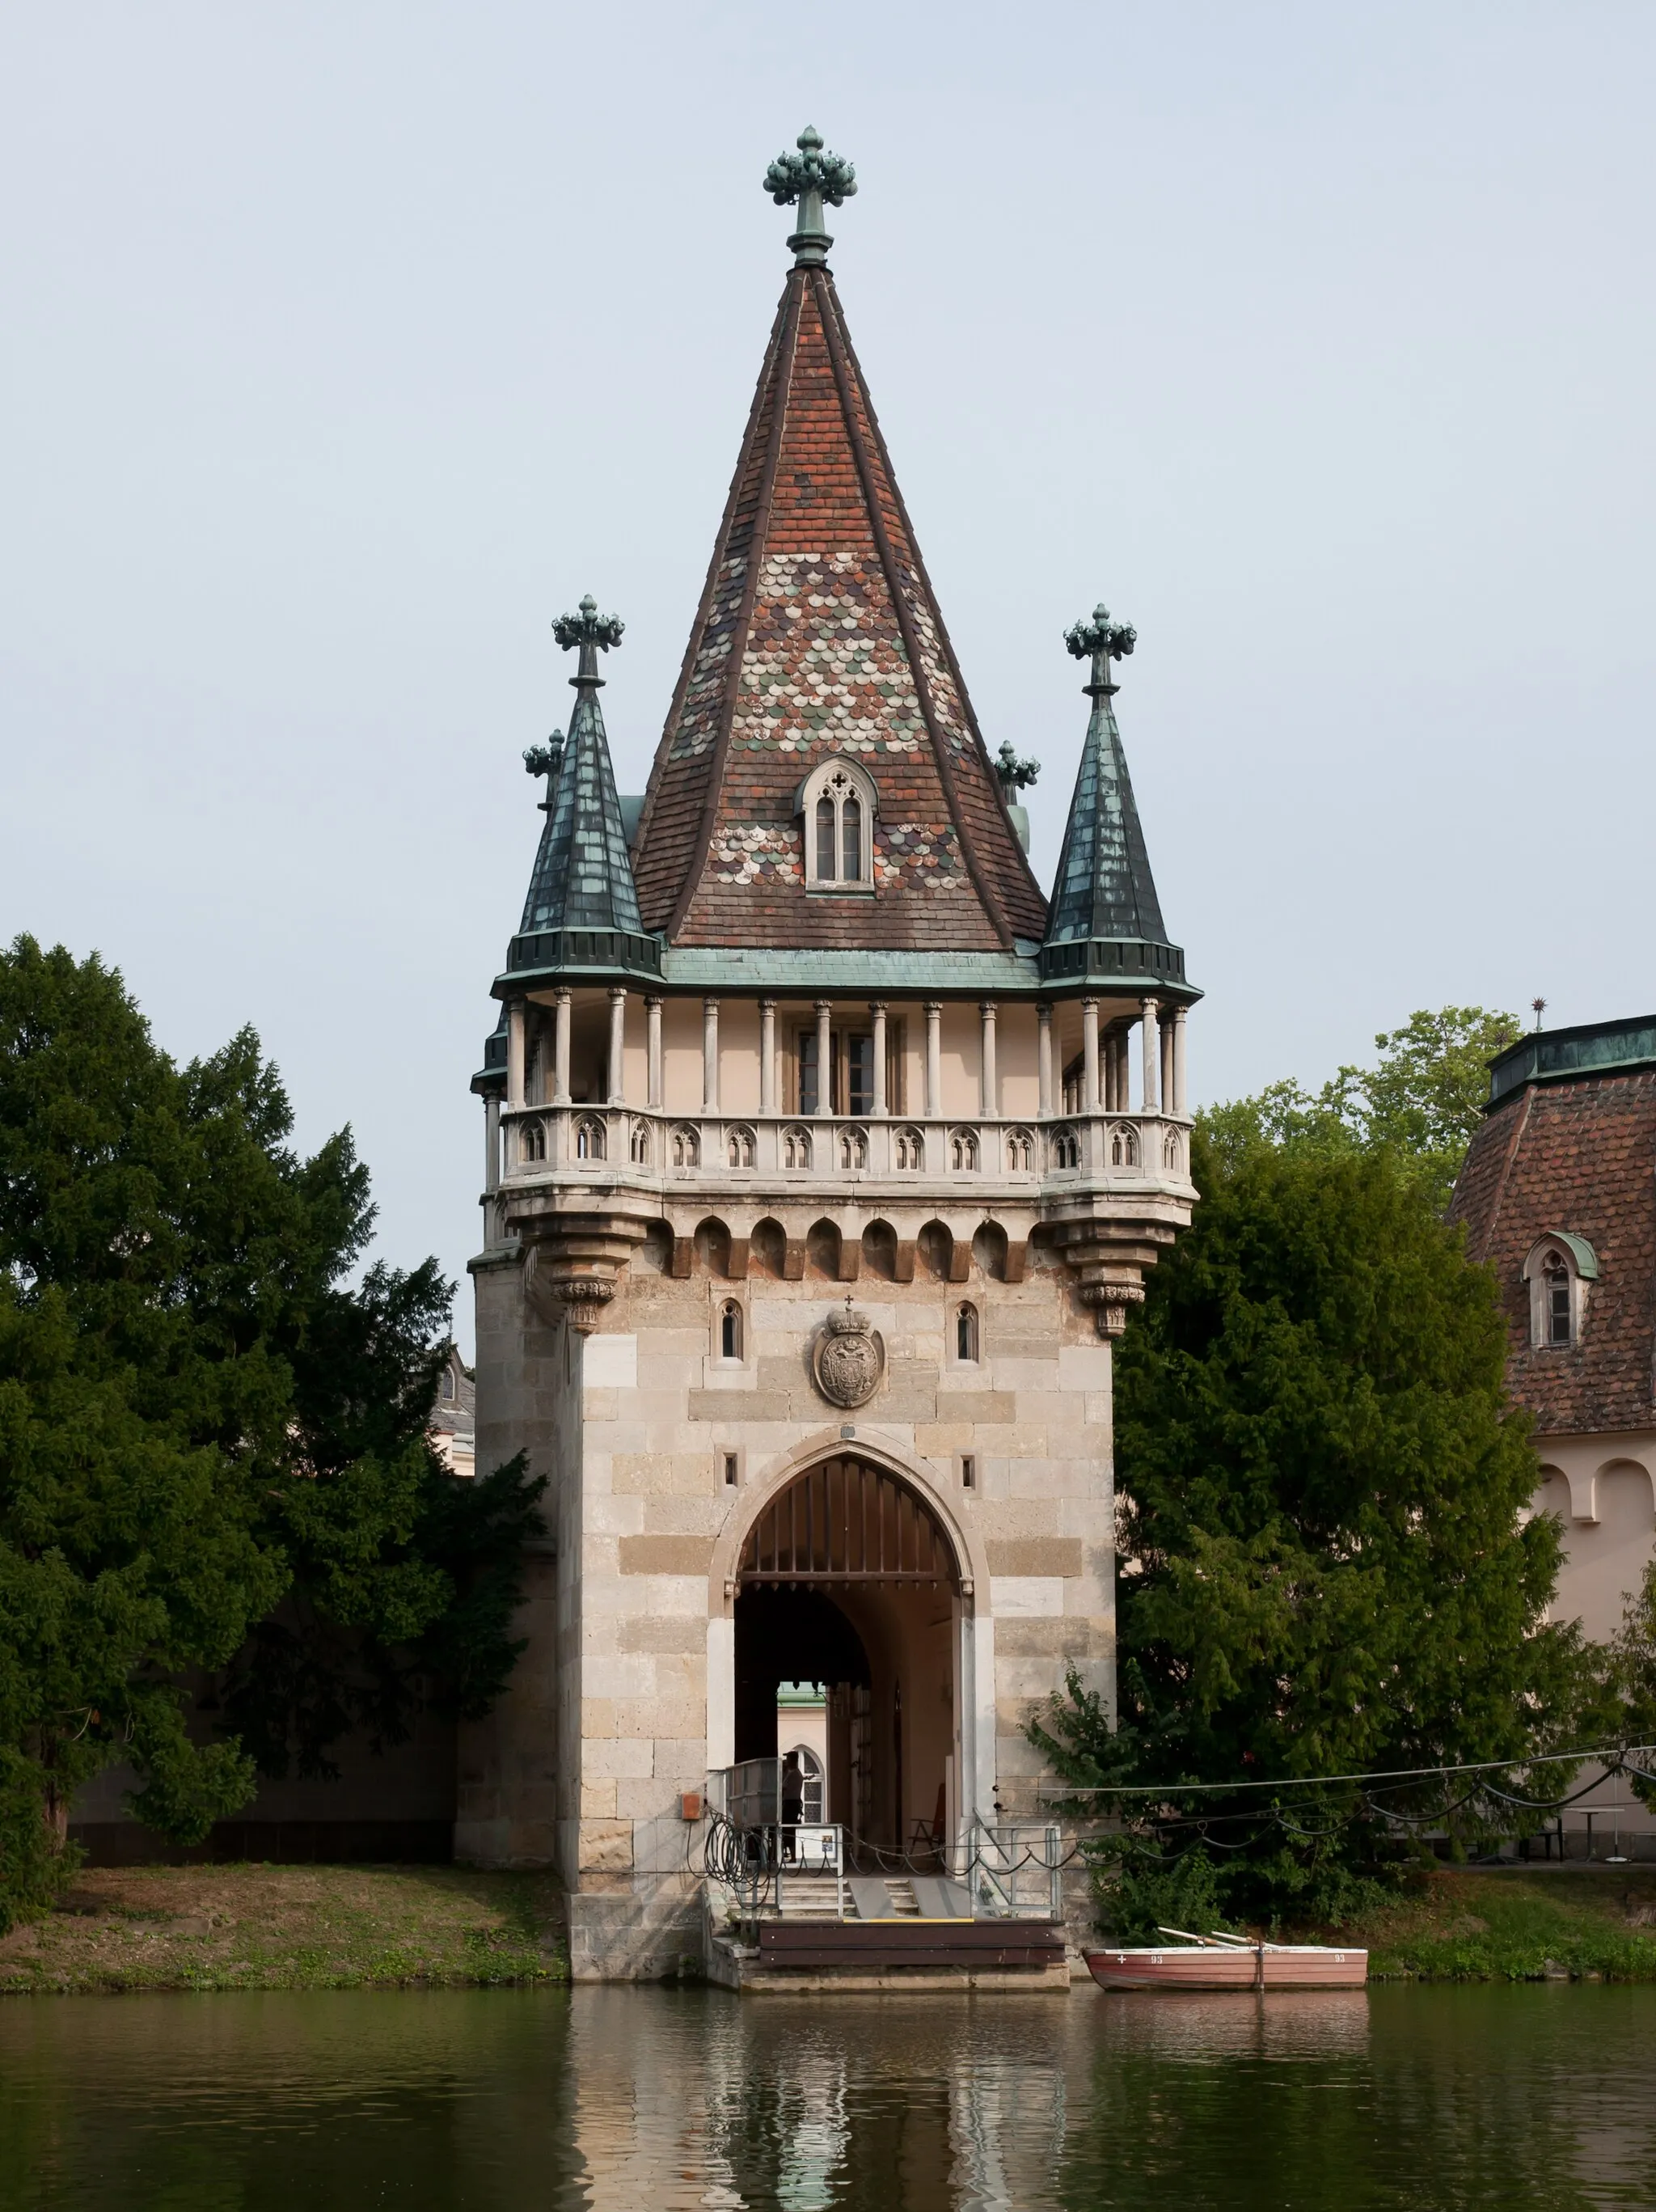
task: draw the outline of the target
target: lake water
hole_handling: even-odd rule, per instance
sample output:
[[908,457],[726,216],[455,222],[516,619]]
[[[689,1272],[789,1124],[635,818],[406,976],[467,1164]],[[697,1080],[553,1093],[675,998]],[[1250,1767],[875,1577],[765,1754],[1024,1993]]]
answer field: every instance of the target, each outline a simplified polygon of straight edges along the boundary
[[330,2212],[336,2207],[676,2212],[676,2208],[865,2208],[865,2212],[1040,2212],[1040,2208],[1381,2208],[1656,2207],[1656,1988],[1392,1989],[1300,1998],[1131,1996],[743,2001],[703,1990],[620,1990],[0,2000],[0,2204],[8,2212]]

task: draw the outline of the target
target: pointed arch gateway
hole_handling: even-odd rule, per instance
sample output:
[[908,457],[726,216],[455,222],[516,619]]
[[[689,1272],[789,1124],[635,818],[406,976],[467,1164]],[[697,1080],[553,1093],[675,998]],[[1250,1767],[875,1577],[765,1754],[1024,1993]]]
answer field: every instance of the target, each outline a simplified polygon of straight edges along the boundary
[[898,1588],[913,1584],[960,1595],[962,1579],[949,1535],[918,1492],[884,1467],[849,1454],[810,1467],[765,1504],[749,1532],[737,1568],[737,1588],[835,1585]]
[[970,1793],[962,1790],[962,1730],[971,1699],[962,1697],[969,1577],[945,1521],[914,1484],[873,1458],[850,1450],[825,1455],[779,1486],[760,1505],[743,1538],[734,1577],[735,1755],[738,1761],[778,1756],[777,1707],[780,1684],[820,1683],[826,1705],[824,1816],[849,1831],[853,1853],[870,1867],[895,1851],[925,1863],[954,1834]]

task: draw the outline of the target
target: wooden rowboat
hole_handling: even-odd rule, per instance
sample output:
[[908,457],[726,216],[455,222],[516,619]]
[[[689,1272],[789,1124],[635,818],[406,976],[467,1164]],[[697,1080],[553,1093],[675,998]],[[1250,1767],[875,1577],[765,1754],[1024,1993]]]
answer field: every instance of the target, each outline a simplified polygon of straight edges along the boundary
[[1265,1990],[1350,1989],[1367,1983],[1367,1948],[1340,1948],[1315,1945],[1279,1945],[1230,1936],[1204,1937],[1167,1929],[1162,1932],[1178,1940],[1160,1948],[1141,1947],[1093,1950],[1084,1954],[1092,1977],[1102,1987],[1113,1990]]

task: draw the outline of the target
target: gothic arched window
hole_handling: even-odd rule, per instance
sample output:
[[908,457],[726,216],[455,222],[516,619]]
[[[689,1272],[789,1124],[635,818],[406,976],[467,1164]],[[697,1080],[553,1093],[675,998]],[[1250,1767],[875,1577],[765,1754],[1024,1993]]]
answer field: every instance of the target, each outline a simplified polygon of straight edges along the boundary
[[1538,1348],[1568,1349],[1580,1343],[1590,1288],[1598,1279],[1598,1263],[1592,1245],[1585,1238],[1574,1233],[1555,1232],[1542,1239],[1532,1250],[1522,1270],[1531,1294],[1531,1343]]
[[807,888],[827,890],[872,889],[872,824],[878,809],[875,787],[865,770],[854,763],[832,758],[813,771],[800,787],[796,806],[804,822]]
[[962,1303],[955,1310],[955,1356],[958,1362],[976,1363],[980,1356],[979,1316],[975,1307],[969,1303]]
[[579,1123],[576,1133],[575,1152],[578,1159],[601,1161],[606,1157],[606,1135],[604,1123],[596,1117],[587,1116]]
[[725,1360],[739,1361],[743,1358],[743,1317],[740,1305],[733,1299],[722,1304],[719,1319],[719,1357]]

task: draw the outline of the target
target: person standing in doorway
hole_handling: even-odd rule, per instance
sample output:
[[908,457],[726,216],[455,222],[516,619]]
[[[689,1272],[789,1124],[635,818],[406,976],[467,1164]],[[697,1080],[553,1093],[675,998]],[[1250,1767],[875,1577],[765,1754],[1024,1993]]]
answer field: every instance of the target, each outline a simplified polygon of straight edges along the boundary
[[804,1801],[804,1778],[798,1751],[790,1751],[783,1759],[780,1779],[780,1814],[783,1830],[783,1856],[791,1859],[796,1856],[796,1831],[802,1819]]

